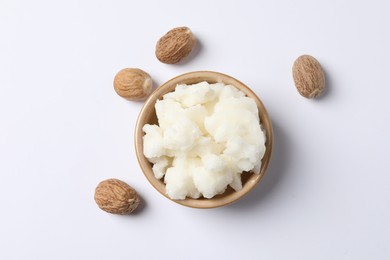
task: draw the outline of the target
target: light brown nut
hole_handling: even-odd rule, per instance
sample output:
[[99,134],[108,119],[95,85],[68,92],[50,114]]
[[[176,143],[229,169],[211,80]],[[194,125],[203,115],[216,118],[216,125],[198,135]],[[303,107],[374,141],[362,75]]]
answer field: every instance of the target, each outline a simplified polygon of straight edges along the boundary
[[180,62],[184,58],[189,55],[191,51],[192,51],[196,44],[196,39],[191,31],[188,27],[178,27],[173,29],[168,32],[162,37],[161,37],[157,43],[155,52],[156,56],[161,62],[169,64],[174,64]]
[[149,74],[142,70],[137,68],[125,68],[117,73],[114,79],[114,88],[118,95],[129,100],[141,100],[147,97],[152,91],[152,80]]
[[94,198],[99,208],[105,211],[110,213],[124,215],[132,213],[138,206],[140,202],[139,196],[135,190],[126,183],[117,179],[107,179],[107,180],[100,182],[96,188]]
[[298,91],[303,97],[310,98],[314,98],[320,95],[324,91],[325,87],[325,76],[322,68],[320,63],[313,57],[309,55],[302,55],[296,59],[293,65],[293,77],[295,85]]

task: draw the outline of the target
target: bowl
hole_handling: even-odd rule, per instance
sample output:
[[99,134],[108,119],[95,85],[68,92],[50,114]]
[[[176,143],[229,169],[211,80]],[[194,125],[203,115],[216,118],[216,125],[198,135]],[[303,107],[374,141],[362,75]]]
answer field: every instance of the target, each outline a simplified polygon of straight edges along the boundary
[[[261,101],[251,89],[238,80],[230,76],[221,73],[209,71],[196,71],[180,75],[171,79],[159,87],[149,96],[139,114],[135,130],[135,148],[138,161],[141,168],[147,179],[155,189],[167,198],[179,204],[194,208],[212,208],[224,206],[237,201],[254,189],[264,176],[271,158],[273,142],[273,134],[272,125],[266,109]],[[232,85],[243,92],[250,97],[256,102],[259,112],[260,121],[266,134],[266,151],[262,159],[262,165],[259,173],[245,172],[241,175],[243,187],[240,191],[235,191],[229,186],[225,192],[210,199],[202,198],[197,199],[187,198],[183,200],[173,200],[166,195],[165,185],[162,180],[155,178],[152,168],[152,164],[148,161],[143,152],[143,139],[144,133],[142,129],[145,124],[158,124],[155,109],[155,104],[157,100],[162,99],[163,95],[174,90],[177,84],[193,84],[205,81],[209,83],[214,83],[221,82]]]

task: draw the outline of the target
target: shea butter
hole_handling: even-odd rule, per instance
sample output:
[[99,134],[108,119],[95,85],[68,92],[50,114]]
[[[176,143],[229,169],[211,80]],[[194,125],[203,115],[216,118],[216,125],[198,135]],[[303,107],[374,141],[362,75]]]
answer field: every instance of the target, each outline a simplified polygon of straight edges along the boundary
[[250,98],[233,86],[222,83],[210,84],[206,82],[199,83],[190,85],[180,84],[176,86],[175,91],[165,94],[162,99],[157,101],[155,105],[156,114],[158,119],[158,125],[144,124],[143,151],[145,156],[153,165],[153,173],[157,179],[162,179],[166,185],[166,193],[171,199],[200,198],[211,198],[224,192],[229,186],[237,191],[242,188],[241,173],[251,171],[258,174],[265,151],[265,144],[266,136],[262,129],[257,106],[254,100]]

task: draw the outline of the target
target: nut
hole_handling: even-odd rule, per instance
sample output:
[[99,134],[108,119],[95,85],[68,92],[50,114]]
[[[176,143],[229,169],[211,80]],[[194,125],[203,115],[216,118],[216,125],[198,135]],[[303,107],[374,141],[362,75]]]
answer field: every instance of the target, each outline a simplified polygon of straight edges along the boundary
[[325,85],[325,78],[323,70],[320,63],[313,57],[309,55],[302,55],[296,59],[293,65],[293,78],[297,89],[299,93],[303,96],[307,98],[314,98],[320,95],[324,91]]
[[105,211],[110,213],[124,215],[129,214],[135,210],[138,206],[140,202],[139,197],[137,193],[134,189],[124,182],[117,179],[107,179],[107,180],[100,182],[96,188],[94,198],[99,208]]
[[152,80],[149,74],[142,70],[137,68],[125,68],[117,73],[114,79],[114,88],[118,95],[129,100],[141,100],[147,97],[152,91]]
[[196,39],[191,31],[188,27],[178,27],[173,29],[168,32],[162,37],[161,37],[157,43],[155,52],[156,56],[160,61],[164,63],[171,64],[177,63],[190,54],[196,44]]

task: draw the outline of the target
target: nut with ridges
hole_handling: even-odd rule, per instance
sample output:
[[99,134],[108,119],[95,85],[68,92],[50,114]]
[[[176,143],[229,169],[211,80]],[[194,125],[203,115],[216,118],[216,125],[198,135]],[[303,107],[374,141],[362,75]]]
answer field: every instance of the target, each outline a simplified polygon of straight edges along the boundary
[[296,59],[293,65],[293,78],[297,89],[299,93],[303,96],[307,98],[314,98],[320,95],[324,91],[325,87],[325,78],[323,70],[320,63],[313,57],[309,55],[302,55]]
[[152,80],[149,74],[142,70],[137,68],[125,68],[117,73],[114,79],[114,88],[118,95],[129,100],[141,100],[147,97],[152,91]]
[[173,29],[168,32],[162,37],[161,37],[157,43],[155,52],[156,56],[161,62],[169,64],[174,64],[180,62],[184,58],[189,55],[191,51],[192,51],[196,44],[196,39],[191,31],[188,27],[178,27]]
[[117,179],[107,179],[107,180],[100,182],[96,188],[94,198],[99,208],[105,211],[110,213],[124,215],[132,213],[138,206],[140,202],[139,196],[135,190],[126,183]]

